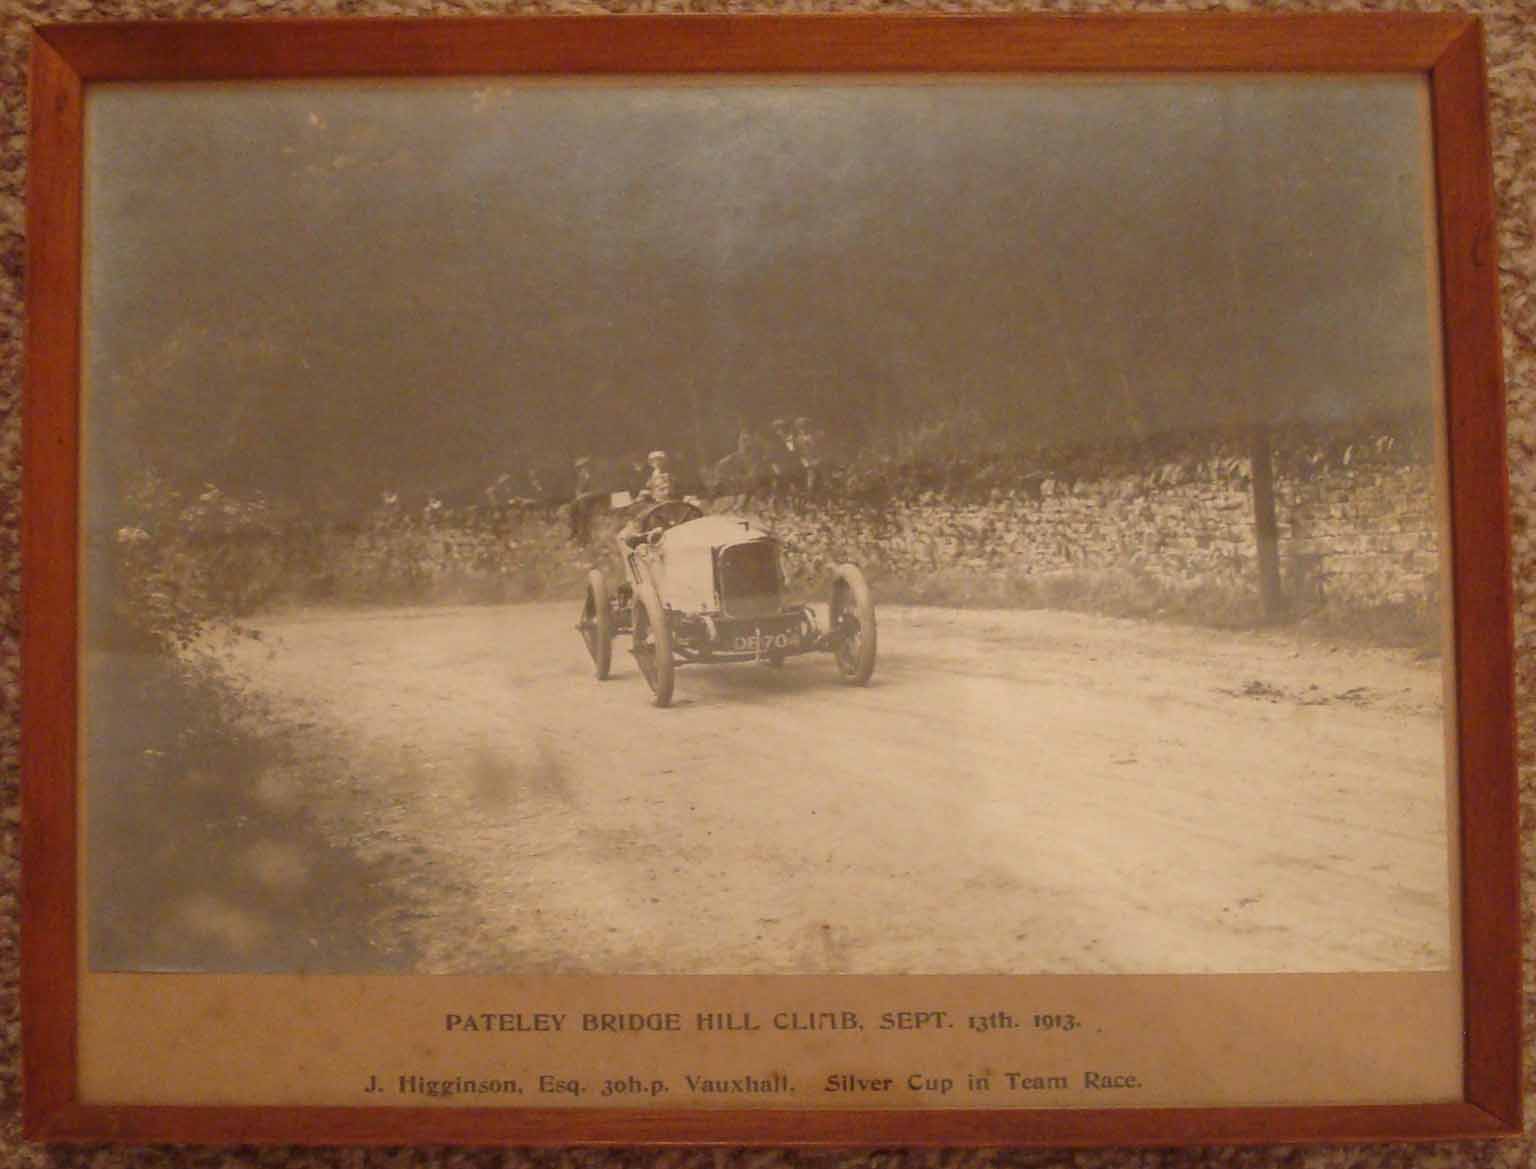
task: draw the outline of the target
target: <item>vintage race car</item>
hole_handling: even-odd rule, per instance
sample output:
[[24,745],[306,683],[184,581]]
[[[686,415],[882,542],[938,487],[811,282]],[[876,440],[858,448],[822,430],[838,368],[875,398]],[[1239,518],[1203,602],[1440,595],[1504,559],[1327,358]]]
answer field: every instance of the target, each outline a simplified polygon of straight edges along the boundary
[[863,572],[851,563],[838,566],[832,575],[828,627],[821,628],[812,605],[785,604],[780,541],[748,519],[729,515],[707,515],[692,502],[674,500],[645,507],[617,537],[626,579],[612,589],[602,569],[591,570],[578,626],[600,681],[610,675],[613,637],[628,632],[632,637],[632,653],[658,707],[671,703],[676,667],[696,663],[756,662],[778,667],[791,656],[815,652],[831,652],[843,681],[861,686],[869,681],[876,662],[875,608]]

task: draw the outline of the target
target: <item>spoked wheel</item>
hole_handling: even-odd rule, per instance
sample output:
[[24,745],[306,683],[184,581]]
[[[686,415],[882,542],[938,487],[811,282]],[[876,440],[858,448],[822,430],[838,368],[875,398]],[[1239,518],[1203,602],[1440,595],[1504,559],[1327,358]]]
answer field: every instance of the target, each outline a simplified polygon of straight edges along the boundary
[[834,655],[842,680],[853,685],[867,684],[874,670],[877,650],[877,636],[874,603],[866,580],[861,570],[851,563],[838,566],[834,579],[829,618],[829,631],[835,639]]
[[638,666],[652,691],[654,704],[659,707],[668,707],[673,694],[674,672],[670,628],[660,601],[652,587],[645,585],[637,588],[632,651]]
[[596,679],[605,680],[610,674],[613,633],[612,609],[606,579],[601,569],[594,568],[589,572],[585,599],[578,627],[593,663]]

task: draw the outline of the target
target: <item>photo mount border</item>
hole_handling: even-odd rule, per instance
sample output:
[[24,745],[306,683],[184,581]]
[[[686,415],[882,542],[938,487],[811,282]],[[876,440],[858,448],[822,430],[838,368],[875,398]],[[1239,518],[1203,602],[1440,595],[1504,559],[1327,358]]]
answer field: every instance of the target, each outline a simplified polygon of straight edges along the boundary
[[[417,20],[321,20],[64,24],[36,28],[32,42],[23,508],[22,898],[23,1128],[29,1140],[193,1143],[852,1146],[1124,1146],[1441,1140],[1514,1136],[1522,1132],[1518,794],[1515,762],[1513,601],[1494,205],[1482,23],[1462,14],[1194,15],[1108,16],[600,16]],[[1298,1107],[1082,1109],[736,1110],[485,1109],[96,1106],[78,1099],[78,878],[81,289],[85,87],[97,82],[537,75],[1083,73],[1419,74],[1430,86],[1446,393],[1458,770],[1461,950],[1465,1020],[1463,1100],[1432,1104]]]

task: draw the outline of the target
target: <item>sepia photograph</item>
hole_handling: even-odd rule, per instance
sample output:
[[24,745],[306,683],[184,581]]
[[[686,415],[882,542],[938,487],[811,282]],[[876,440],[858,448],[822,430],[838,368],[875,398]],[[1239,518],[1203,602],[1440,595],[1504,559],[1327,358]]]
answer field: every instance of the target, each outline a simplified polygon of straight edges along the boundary
[[1435,972],[1456,969],[1456,779],[1439,264],[1429,90],[1422,76],[1227,76],[476,79],[93,84],[85,110],[82,378],[82,757],[85,967],[98,972],[528,975],[1055,975]]

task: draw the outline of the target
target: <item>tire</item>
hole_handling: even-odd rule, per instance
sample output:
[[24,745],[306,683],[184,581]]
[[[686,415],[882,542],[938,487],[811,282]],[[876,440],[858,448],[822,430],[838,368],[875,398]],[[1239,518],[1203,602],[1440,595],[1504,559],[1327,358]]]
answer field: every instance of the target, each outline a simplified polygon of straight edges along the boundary
[[613,621],[611,600],[605,576],[601,569],[594,568],[588,574],[586,596],[578,626],[593,663],[595,676],[600,681],[610,676],[613,636]]
[[659,598],[651,586],[643,585],[637,588],[632,653],[652,692],[654,705],[664,708],[670,704],[673,693],[675,667],[672,652],[671,631]]
[[867,685],[874,671],[877,651],[877,634],[874,603],[868,584],[861,570],[853,564],[842,564],[835,571],[829,615],[829,629],[839,635],[834,650],[834,657],[842,680],[851,685]]

